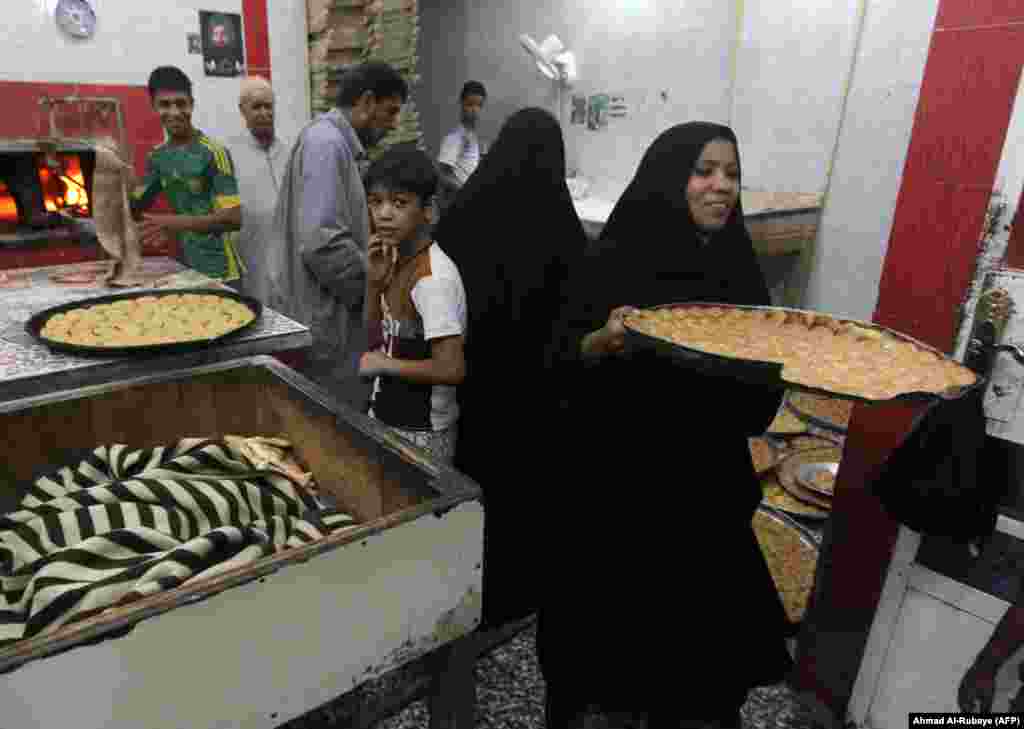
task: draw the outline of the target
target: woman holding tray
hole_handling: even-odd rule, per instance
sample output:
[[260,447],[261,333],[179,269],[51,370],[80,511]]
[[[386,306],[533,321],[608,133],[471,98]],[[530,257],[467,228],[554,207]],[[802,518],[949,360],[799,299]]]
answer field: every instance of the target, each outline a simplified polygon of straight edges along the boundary
[[781,681],[793,665],[785,646],[786,614],[750,524],[761,497],[746,438],[763,433],[777,412],[783,392],[689,370],[648,351],[625,351],[623,318],[631,308],[686,301],[710,301],[740,305],[769,305],[769,294],[744,225],[739,199],[740,168],[735,135],[728,127],[707,123],[688,123],[667,130],[650,147],[597,242],[573,272],[555,346],[558,374],[568,401],[563,431],[572,433],[557,490],[549,490],[550,588],[540,619],[538,646],[546,684],[548,729],[571,726],[589,708],[643,715],[651,728],[678,727],[685,720],[739,728],[739,711],[751,687]]

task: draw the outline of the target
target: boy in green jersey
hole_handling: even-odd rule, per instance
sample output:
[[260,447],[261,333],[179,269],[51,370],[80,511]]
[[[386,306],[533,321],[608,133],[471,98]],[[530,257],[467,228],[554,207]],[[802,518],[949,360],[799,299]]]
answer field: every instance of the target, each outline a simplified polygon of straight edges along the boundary
[[[229,281],[240,279],[242,273],[235,247],[235,233],[241,226],[241,209],[237,183],[230,154],[226,148],[192,126],[191,120],[194,104],[190,79],[179,69],[165,65],[154,70],[149,78],[148,89],[154,110],[158,113],[165,132],[166,142],[151,151],[147,159],[145,179],[132,195],[132,211],[142,219],[142,242],[143,246],[157,242],[164,233],[177,235],[182,244],[183,262],[189,267],[214,279]],[[162,190],[174,210],[173,214],[145,213]]]

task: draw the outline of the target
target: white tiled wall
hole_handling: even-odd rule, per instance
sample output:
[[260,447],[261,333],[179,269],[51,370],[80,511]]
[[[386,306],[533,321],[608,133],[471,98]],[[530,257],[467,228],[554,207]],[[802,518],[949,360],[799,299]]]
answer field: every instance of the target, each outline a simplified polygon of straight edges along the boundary
[[849,79],[862,10],[867,0],[785,0],[744,0],[731,111],[732,125],[743,146],[744,184],[750,188],[790,192],[818,193],[824,190],[842,110],[842,101]]
[[864,23],[832,171],[830,184],[816,242],[816,252],[804,306],[870,321],[877,301],[879,284],[931,35],[939,0],[868,0]]
[[[833,149],[837,151],[805,306],[861,318],[871,318],[938,0],[762,0],[614,1],[550,0],[519,4],[490,0],[422,0],[421,70],[426,78],[419,106],[428,149],[435,150],[440,134],[457,121],[454,97],[465,78],[481,79],[491,92],[481,131],[493,137],[504,118],[522,106],[540,105],[556,111],[554,88],[537,74],[516,40],[523,31],[538,39],[555,32],[577,54],[580,77],[575,92],[623,92],[633,115],[611,122],[607,132],[591,132],[575,126],[567,129],[569,164],[595,180],[590,194],[614,200],[628,182],[647,145],[667,126],[694,118],[733,122],[741,141],[747,186],[814,192],[823,190]],[[849,90],[846,118],[840,121],[843,98]]]

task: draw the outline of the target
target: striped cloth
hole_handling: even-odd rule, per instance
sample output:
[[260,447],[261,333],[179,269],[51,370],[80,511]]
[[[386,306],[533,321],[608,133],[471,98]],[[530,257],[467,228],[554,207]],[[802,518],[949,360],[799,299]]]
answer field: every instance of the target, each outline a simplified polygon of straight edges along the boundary
[[77,465],[65,467],[34,481],[19,505],[21,510],[0,517],[0,645],[52,631],[111,607],[221,573],[287,548],[303,545],[356,522],[350,515],[324,508],[314,496],[275,471],[256,470],[247,458],[222,441],[185,439],[172,446],[139,450],[120,445],[99,447]]

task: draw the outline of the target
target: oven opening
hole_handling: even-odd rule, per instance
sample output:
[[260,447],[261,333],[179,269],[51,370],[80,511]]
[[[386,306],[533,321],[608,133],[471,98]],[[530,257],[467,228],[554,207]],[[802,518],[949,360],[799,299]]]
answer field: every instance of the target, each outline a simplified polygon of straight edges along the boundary
[[56,212],[79,218],[90,216],[89,197],[80,157],[78,153],[64,153],[44,158],[38,170],[39,177],[44,193],[44,204],[48,212]]
[[73,230],[77,228],[76,221],[91,218],[92,213],[90,197],[92,172],[94,165],[94,154],[85,151],[47,150],[0,151],[0,232],[8,235],[31,234],[64,229]]

